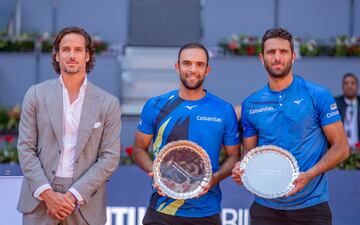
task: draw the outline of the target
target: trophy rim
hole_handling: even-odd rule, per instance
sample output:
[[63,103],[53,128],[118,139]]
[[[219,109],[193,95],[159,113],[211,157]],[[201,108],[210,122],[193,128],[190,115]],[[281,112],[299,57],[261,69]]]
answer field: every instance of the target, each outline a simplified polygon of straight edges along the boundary
[[[242,181],[247,190],[259,197],[270,199],[278,198],[284,196],[292,190],[295,186],[293,182],[299,175],[299,167],[296,158],[288,151],[278,146],[274,145],[265,145],[259,146],[254,148],[248,152],[240,162],[240,169],[245,171],[241,176]],[[280,156],[284,159],[290,164],[292,176],[291,180],[285,188],[279,192],[275,193],[270,193],[266,194],[257,190],[255,190],[249,182],[246,173],[246,167],[250,160],[254,158],[259,155],[265,154],[270,152],[278,154]]]
[[[209,156],[205,150],[200,146],[194,142],[186,140],[179,140],[170,142],[163,147],[159,152],[155,158],[153,165],[154,182],[160,187],[161,191],[171,198],[176,199],[187,199],[195,197],[203,191],[203,187],[209,185],[212,175],[212,169],[211,162]],[[195,153],[199,155],[203,162],[205,171],[204,176],[199,186],[193,190],[189,192],[182,193],[171,190],[170,188],[166,186],[162,179],[160,171],[160,166],[161,162],[166,156],[169,153],[176,148],[191,148]]]

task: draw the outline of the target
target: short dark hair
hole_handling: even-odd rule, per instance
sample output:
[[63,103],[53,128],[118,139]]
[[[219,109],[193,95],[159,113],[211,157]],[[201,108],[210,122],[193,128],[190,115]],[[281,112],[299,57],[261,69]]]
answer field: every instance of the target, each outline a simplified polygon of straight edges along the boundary
[[279,38],[286,40],[288,40],[290,43],[291,51],[294,52],[294,44],[292,34],[287,31],[286,29],[280,28],[274,28],[267,30],[263,36],[262,39],[261,45],[262,53],[264,53],[264,44],[268,39]]
[[56,72],[56,73],[60,74],[60,68],[59,64],[56,60],[56,54],[60,52],[59,51],[60,43],[64,36],[68,34],[73,33],[78,34],[84,37],[85,41],[85,46],[86,50],[89,55],[89,60],[86,64],[86,73],[89,73],[93,68],[95,64],[95,59],[94,50],[92,46],[92,42],[91,37],[84,29],[77,27],[65,27],[59,32],[55,38],[53,45],[52,62],[53,67]]
[[358,79],[356,75],[352,73],[348,72],[350,73],[345,73],[343,76],[342,83],[344,86],[345,79],[349,77],[355,78],[353,79],[357,82],[355,83],[358,84]]
[[205,52],[207,60],[207,66],[208,64],[209,58],[209,54],[206,48],[202,45],[198,43],[188,43],[184,45],[183,45],[180,49],[178,53],[178,64],[180,61],[180,55],[183,50],[187,49],[196,48],[201,49]]

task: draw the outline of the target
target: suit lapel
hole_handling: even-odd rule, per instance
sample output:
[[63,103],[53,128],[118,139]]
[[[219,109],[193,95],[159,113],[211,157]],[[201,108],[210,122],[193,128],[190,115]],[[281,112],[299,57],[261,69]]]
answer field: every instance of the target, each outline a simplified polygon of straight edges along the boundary
[[94,86],[88,81],[81,113],[80,122],[78,131],[78,135],[77,137],[75,159],[78,157],[84,148],[92,132],[95,123],[98,122],[97,120],[99,112],[98,103],[97,104],[99,95],[97,94]]
[[63,102],[62,87],[59,81],[58,80],[54,80],[54,82],[50,83],[45,92],[44,95],[49,117],[56,137],[59,144],[59,146],[63,147],[63,141],[62,143],[63,133]]

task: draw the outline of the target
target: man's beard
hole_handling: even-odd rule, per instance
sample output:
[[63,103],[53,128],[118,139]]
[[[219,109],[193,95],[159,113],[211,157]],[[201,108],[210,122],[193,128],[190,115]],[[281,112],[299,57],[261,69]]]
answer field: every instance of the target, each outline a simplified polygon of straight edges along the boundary
[[204,79],[201,80],[200,78],[196,83],[192,84],[191,84],[187,81],[186,76],[180,76],[180,79],[185,88],[189,89],[190,90],[195,90],[199,89],[202,85],[204,81]]
[[76,74],[80,72],[81,70],[81,68],[80,67],[76,67],[72,68],[71,67],[63,66],[63,69],[65,73],[70,74]]
[[268,62],[267,63],[265,60],[264,65],[269,75],[274,78],[283,78],[287,76],[291,70],[292,69],[292,65],[291,61],[285,64],[283,69],[279,71],[280,70],[276,70],[272,69]]

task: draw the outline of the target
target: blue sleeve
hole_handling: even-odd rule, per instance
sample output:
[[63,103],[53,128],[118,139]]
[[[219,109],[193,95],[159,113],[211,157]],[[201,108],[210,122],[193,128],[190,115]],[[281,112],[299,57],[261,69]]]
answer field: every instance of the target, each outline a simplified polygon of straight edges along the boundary
[[325,126],[327,125],[341,120],[341,117],[336,104],[335,100],[331,94],[328,90],[324,88],[320,88],[319,91],[316,92],[315,97],[316,98],[315,105],[316,109],[318,113],[319,119],[321,126]]
[[224,118],[224,123],[225,127],[223,137],[223,144],[226,146],[231,146],[239,144],[240,140],[239,135],[238,125],[237,121],[236,114],[233,107],[229,104],[228,104],[226,108],[226,110]]
[[137,127],[138,131],[142,132],[146,134],[154,134],[155,131],[154,126],[153,118],[154,112],[154,104],[152,100],[153,99],[151,99],[147,101],[144,106],[141,113],[140,120]]
[[244,101],[242,105],[241,119],[241,123],[243,131],[242,135],[246,138],[247,137],[251,137],[257,135],[257,131],[256,130],[249,119],[249,118],[246,101]]

